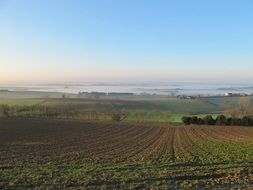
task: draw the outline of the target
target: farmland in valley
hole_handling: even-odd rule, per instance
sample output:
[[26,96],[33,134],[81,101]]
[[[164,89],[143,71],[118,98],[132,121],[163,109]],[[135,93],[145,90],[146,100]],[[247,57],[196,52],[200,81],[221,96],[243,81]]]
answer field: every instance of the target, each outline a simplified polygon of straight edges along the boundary
[[[33,92],[26,92],[24,95],[20,92],[8,92],[7,96],[4,92],[0,92],[1,99],[0,101],[0,105],[5,104],[14,107],[12,116],[19,117],[50,117],[74,119],[91,120],[97,119],[98,120],[110,120],[112,113],[119,111],[123,111],[128,113],[128,117],[124,120],[131,122],[146,123],[152,123],[181,124],[181,117],[184,115],[195,115],[202,116],[209,114],[215,116],[222,113],[226,110],[226,106],[230,105],[237,106],[241,98],[237,97],[211,97],[195,99],[180,99],[173,97],[146,97],[138,96],[127,99],[88,99],[68,98],[64,99],[60,98],[43,98],[44,94],[40,94],[36,93],[36,97]],[[45,109],[49,110],[50,114],[44,114]],[[31,98],[19,99],[24,96],[33,97]],[[23,95],[17,97],[17,93]],[[95,116],[91,118],[90,116],[95,114]]]
[[10,119],[0,119],[0,187],[12,189],[59,188],[76,189],[80,188],[91,189],[114,189],[165,188],[200,188],[204,187],[212,189],[218,187],[223,189],[238,188],[244,189],[252,187],[253,175],[253,128],[247,127],[203,126],[163,126],[106,122],[96,122],[61,120]]

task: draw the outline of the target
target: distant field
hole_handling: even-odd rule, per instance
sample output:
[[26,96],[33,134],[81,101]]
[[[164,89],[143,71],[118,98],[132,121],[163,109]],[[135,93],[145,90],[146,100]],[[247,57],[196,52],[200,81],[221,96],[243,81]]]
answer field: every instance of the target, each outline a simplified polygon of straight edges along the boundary
[[25,189],[48,188],[76,189],[80,188],[91,189],[164,189],[177,188],[190,189],[203,188],[214,189],[218,187],[222,189],[238,188],[244,189],[253,187],[253,128],[209,126],[165,127],[99,122],[64,121],[36,120],[27,119],[12,120],[0,119],[0,189]]
[[0,104],[16,105],[25,105],[30,106],[39,104],[43,103],[44,100],[42,99],[0,99]]
[[183,113],[187,114],[191,114],[208,113],[217,112],[221,111],[220,107],[209,102],[204,99],[189,99],[167,98],[161,98],[159,99],[150,100],[144,101],[148,104],[153,107],[155,107],[161,110],[168,110],[172,113],[177,114]]
[[234,105],[238,104],[239,101],[241,97],[206,97],[205,100],[215,105],[222,106],[226,105],[227,103],[230,104]]
[[[0,91],[0,99],[39,99],[56,98],[61,98],[64,93],[56,92],[47,92],[29,91],[11,91],[3,92],[5,91]],[[72,98],[76,98],[76,95],[72,94],[67,94],[67,96]]]
[[[31,106],[41,106],[43,111],[43,106],[49,107],[54,113],[60,110],[65,110],[64,116],[59,116],[56,114],[52,114],[57,118],[61,117],[75,119],[73,118],[87,120],[87,114],[94,113],[102,115],[109,115],[115,112],[120,111],[128,112],[129,113],[125,120],[129,122],[144,122],[148,123],[153,122],[180,124],[181,122],[181,117],[185,115],[191,115],[204,116],[208,114],[213,115],[215,118],[218,114],[222,114],[228,105],[238,105],[239,97],[215,97],[195,99],[181,99],[170,97],[158,97],[148,98],[139,96],[138,98],[125,100],[121,99],[89,99],[65,98],[67,99],[59,98],[27,98],[23,99],[17,98],[10,98],[0,99],[0,104],[6,104],[14,106],[16,105],[20,106],[24,105]],[[99,117],[97,117],[100,120],[105,118],[110,119],[110,117]],[[23,116],[28,114],[23,113],[19,115]]]
[[220,113],[225,110],[227,105],[238,105],[240,97],[218,97],[194,99],[180,99],[172,97],[161,97],[155,98],[157,97],[150,98],[140,97],[137,99],[78,99],[49,99],[44,103],[47,105],[70,105],[82,106],[88,109],[92,108],[99,109],[106,109],[111,108],[116,109],[120,109],[144,111],[165,111],[169,113],[176,114],[195,114]]

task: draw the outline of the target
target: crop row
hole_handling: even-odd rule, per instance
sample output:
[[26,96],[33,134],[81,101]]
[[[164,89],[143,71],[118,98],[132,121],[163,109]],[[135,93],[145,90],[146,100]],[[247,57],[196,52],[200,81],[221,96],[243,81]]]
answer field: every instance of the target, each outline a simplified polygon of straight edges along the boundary
[[163,161],[177,163],[184,163],[237,162],[247,161],[253,158],[253,129],[244,127],[195,126],[173,127],[165,127],[149,126],[133,125],[114,123],[99,123],[72,121],[20,120],[2,120],[0,128],[0,158],[1,162],[15,163],[32,162],[47,162],[51,160],[59,160],[63,162],[111,162],[147,160]]

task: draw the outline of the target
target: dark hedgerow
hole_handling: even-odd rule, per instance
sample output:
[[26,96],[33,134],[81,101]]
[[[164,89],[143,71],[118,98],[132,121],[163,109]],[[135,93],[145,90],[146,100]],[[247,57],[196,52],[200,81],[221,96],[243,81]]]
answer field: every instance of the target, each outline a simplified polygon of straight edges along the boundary
[[219,125],[236,126],[253,126],[253,117],[251,116],[245,116],[242,118],[237,118],[229,117],[227,118],[226,116],[222,115],[217,116],[215,120],[211,115],[208,115],[203,118],[200,118],[196,116],[183,116],[182,118],[182,122],[186,125],[194,124],[203,125],[201,124],[210,125]]

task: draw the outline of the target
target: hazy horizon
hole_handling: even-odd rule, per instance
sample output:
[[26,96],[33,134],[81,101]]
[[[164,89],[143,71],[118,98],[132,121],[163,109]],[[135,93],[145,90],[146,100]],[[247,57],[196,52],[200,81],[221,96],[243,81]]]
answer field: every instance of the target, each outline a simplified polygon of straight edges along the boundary
[[88,84],[138,84],[203,84],[203,85],[207,84],[215,85],[213,84],[224,85],[234,85],[232,84],[239,85],[253,85],[253,80],[138,80],[134,79],[122,80],[118,79],[117,81],[108,79],[101,80],[97,80],[96,79],[92,80],[26,80],[8,81],[0,80],[0,85],[6,85],[10,84],[15,85],[15,84],[20,85],[30,84],[35,85],[47,85],[58,84],[62,85],[83,84],[87,83]]
[[184,95],[188,95],[215,96],[219,96],[223,95],[228,92],[236,94],[242,94],[253,95],[253,83],[216,83],[194,82],[178,82],[154,81],[138,82],[134,81],[124,82],[108,82],[102,81],[98,82],[90,82],[76,81],[74,82],[45,82],[37,83],[39,82],[27,83],[20,82],[18,83],[6,83],[0,82],[0,91],[5,92],[7,90],[10,92],[19,92],[23,93],[30,92],[56,92],[72,94],[77,94],[80,92],[100,92],[109,93],[113,92],[120,93],[133,93],[136,95],[148,94],[153,95],[163,95],[167,96]]
[[134,81],[138,82],[145,81],[176,81],[233,83],[234,82],[253,82],[253,2],[249,0],[238,1],[234,0],[214,1],[187,0],[173,1],[160,0],[156,1],[118,1],[114,0],[102,1],[97,0],[75,1],[24,0],[20,1],[10,0],[1,0],[0,5],[0,67],[0,82],[37,82],[64,81]]

